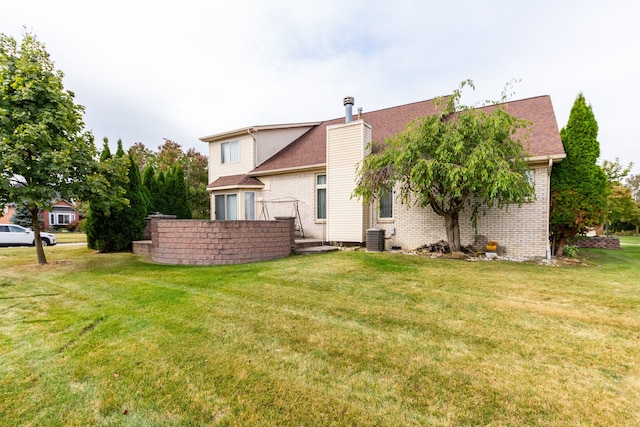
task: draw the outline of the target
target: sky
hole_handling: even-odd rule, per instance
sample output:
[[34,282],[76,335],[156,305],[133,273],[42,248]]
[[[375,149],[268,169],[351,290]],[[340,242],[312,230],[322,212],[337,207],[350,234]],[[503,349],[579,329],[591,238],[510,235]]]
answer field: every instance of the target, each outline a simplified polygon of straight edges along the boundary
[[64,87],[75,93],[75,101],[85,107],[84,121],[100,149],[103,136],[110,138],[112,149],[120,138],[126,148],[139,141],[155,151],[167,138],[207,155],[207,146],[198,138],[250,126],[327,120],[344,116],[343,97],[355,97],[354,113],[360,106],[364,112],[425,100],[450,93],[465,79],[473,80],[477,90],[464,92],[463,102],[468,105],[482,100],[499,100],[507,82],[515,81],[512,100],[550,94],[559,128],[565,127],[576,96],[582,92],[593,109],[598,124],[601,159],[634,162],[633,173],[640,173],[640,86],[636,81],[640,74],[640,3],[631,1],[553,0],[522,2],[491,0],[432,1],[428,0],[288,0],[180,1],[114,0],[99,2],[80,0],[1,0],[0,32],[20,40],[26,29],[44,43],[58,69],[64,73]]

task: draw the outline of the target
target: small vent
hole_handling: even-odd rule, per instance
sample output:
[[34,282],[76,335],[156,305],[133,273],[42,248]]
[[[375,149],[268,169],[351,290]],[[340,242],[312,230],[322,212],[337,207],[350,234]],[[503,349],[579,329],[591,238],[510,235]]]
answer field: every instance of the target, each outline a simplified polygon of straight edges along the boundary
[[371,228],[367,229],[366,250],[373,252],[381,252],[385,251],[385,230],[377,228]]

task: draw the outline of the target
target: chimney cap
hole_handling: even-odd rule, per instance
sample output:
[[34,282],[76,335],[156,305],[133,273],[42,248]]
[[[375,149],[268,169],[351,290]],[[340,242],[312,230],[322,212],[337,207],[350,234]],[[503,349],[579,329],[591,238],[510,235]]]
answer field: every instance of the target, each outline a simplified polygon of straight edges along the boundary
[[355,100],[354,97],[348,96],[346,97],[345,97],[343,101],[344,105],[354,105]]

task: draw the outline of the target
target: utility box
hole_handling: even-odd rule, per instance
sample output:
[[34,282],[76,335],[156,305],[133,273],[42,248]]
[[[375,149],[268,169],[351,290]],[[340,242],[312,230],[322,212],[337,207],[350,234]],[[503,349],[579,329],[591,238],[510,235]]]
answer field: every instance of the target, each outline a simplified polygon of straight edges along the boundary
[[378,228],[367,228],[366,243],[366,250],[372,252],[381,252],[385,251],[385,230]]

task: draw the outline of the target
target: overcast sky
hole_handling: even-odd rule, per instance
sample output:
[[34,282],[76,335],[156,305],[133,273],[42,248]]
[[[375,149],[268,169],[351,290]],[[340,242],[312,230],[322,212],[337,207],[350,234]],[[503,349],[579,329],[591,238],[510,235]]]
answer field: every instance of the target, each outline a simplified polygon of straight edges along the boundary
[[550,94],[560,128],[566,125],[571,106],[580,91],[592,105],[598,123],[601,158],[635,163],[634,172],[640,173],[640,86],[637,80],[640,75],[640,3],[629,1],[564,0],[525,2],[481,0],[438,2],[426,0],[315,0],[153,1],[139,0],[94,2],[85,0],[2,0],[0,32],[20,39],[25,28],[44,42],[58,69],[65,73],[65,87],[76,93],[76,102],[86,107],[85,122],[100,146],[104,135],[113,143],[121,137],[126,148],[138,141],[155,150],[167,138],[207,154],[200,137],[252,125],[328,120],[344,115],[343,96],[354,96],[356,106],[368,111],[424,100],[449,93],[464,79],[474,79],[476,91],[465,94],[465,103],[499,98],[506,82],[519,78],[513,99]]

